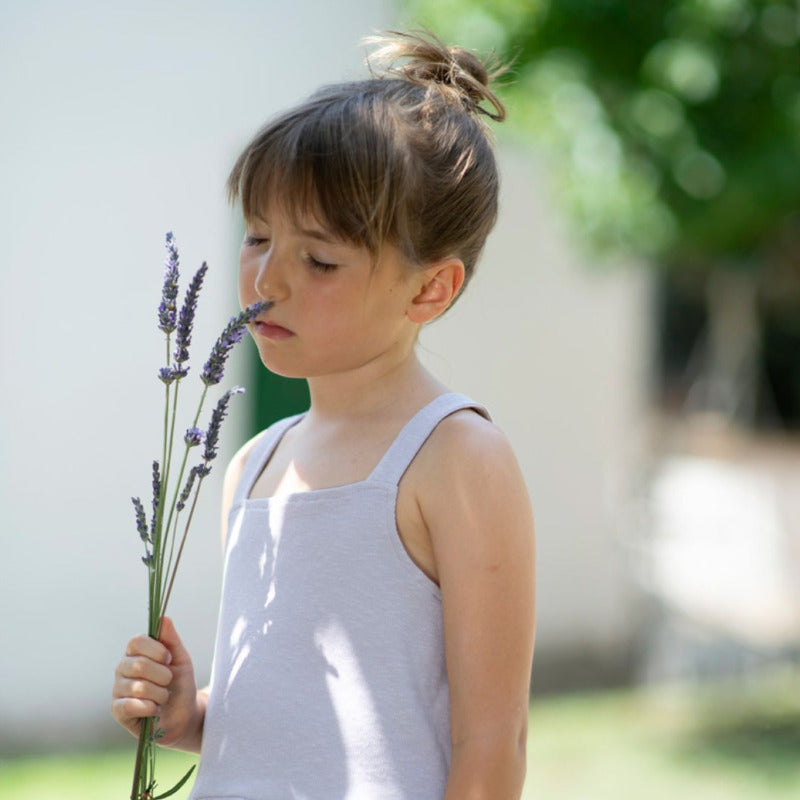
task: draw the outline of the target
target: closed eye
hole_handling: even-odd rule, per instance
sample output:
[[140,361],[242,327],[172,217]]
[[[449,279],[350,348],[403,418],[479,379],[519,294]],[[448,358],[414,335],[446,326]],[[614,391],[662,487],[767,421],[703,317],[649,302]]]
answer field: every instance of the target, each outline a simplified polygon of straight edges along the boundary
[[336,269],[337,264],[333,263],[322,262],[314,258],[310,255],[306,255],[306,259],[309,264],[313,269],[318,270],[323,272],[327,272]]
[[245,239],[245,246],[257,246],[269,240],[265,238],[260,238],[252,236],[247,236]]

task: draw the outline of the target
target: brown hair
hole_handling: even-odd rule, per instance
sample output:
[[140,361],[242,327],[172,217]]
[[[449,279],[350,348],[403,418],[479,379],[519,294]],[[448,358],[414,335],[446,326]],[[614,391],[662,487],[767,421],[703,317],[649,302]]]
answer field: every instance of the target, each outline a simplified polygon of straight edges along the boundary
[[322,87],[305,102],[262,127],[237,159],[226,184],[231,203],[240,198],[245,219],[262,215],[272,199],[294,218],[309,212],[341,238],[367,247],[376,259],[383,241],[393,243],[412,263],[425,264],[453,255],[465,262],[465,287],[497,215],[498,176],[488,130],[479,115],[504,120],[504,107],[487,86],[503,69],[491,72],[475,55],[459,47],[447,47],[429,33],[392,33],[367,40],[382,45],[371,58],[384,64],[383,74],[372,73],[371,79]]

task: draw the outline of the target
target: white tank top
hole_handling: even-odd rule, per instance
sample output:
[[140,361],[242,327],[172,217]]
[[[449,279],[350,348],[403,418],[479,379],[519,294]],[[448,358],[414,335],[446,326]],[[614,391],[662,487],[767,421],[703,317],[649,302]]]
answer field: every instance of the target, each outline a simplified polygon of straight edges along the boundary
[[473,408],[490,420],[487,410],[461,394],[447,392],[422,409],[407,423],[366,481],[275,498],[248,498],[251,488],[283,435],[303,414],[286,418],[267,428],[247,461],[230,513],[220,612],[200,763],[191,800],[442,800],[451,758],[448,685],[445,664],[440,589],[412,562],[397,533],[395,514],[398,483],[413,458],[440,420],[459,409]]

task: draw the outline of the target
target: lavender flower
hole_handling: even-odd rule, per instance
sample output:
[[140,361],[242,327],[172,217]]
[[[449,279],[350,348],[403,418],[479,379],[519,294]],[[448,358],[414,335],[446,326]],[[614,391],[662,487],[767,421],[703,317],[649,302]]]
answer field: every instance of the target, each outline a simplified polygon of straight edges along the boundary
[[220,430],[222,422],[227,412],[227,409],[230,399],[233,395],[243,393],[245,390],[241,387],[235,387],[226,392],[219,400],[212,413],[211,419],[205,437],[205,445],[203,457],[206,462],[213,460],[217,454],[217,448]]
[[135,509],[136,525],[141,539],[145,542],[149,541],[148,531],[144,509],[139,497],[132,497],[131,499]]
[[187,429],[184,436],[184,442],[190,447],[199,445],[202,441],[203,435],[203,431],[196,427],[192,427]]
[[201,380],[208,386],[214,385],[220,382],[223,376],[225,363],[233,346],[241,340],[244,334],[245,326],[259,314],[271,306],[270,302],[259,302],[247,308],[238,315],[231,319],[215,343],[201,375]]
[[168,258],[165,264],[165,271],[162,292],[162,300],[158,309],[159,329],[168,334],[175,330],[176,324],[176,300],[178,292],[179,264],[179,258],[177,248],[174,242],[173,232],[167,232],[166,237],[166,246],[168,253]]
[[141,558],[142,562],[150,569],[154,568],[153,567],[153,562],[154,558],[153,553],[148,550],[145,556]]
[[175,379],[176,375],[171,367],[161,367],[158,372],[158,376],[161,381],[166,385],[170,385]]
[[188,348],[191,342],[191,336],[198,298],[208,266],[205,261],[195,274],[186,292],[180,312],[177,326],[176,343],[174,354],[175,362],[181,364],[188,360],[189,354]]
[[152,541],[154,537],[154,533],[156,529],[156,523],[161,491],[161,480],[158,460],[152,461],[152,489],[153,493],[152,506],[152,516],[150,530],[150,540]]
[[190,471],[186,482],[182,490],[177,503],[176,506],[177,511],[182,511],[188,499],[196,477],[197,477],[197,468],[193,467]]

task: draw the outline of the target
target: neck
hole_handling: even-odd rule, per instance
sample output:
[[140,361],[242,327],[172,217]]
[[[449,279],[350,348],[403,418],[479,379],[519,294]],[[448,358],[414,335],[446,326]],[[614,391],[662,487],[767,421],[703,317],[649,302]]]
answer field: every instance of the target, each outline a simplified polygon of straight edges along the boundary
[[355,372],[314,377],[308,380],[311,404],[306,420],[309,425],[364,421],[385,416],[390,408],[404,410],[409,406],[421,405],[446,389],[420,364],[413,350],[404,358],[388,362],[378,361],[365,365]]

